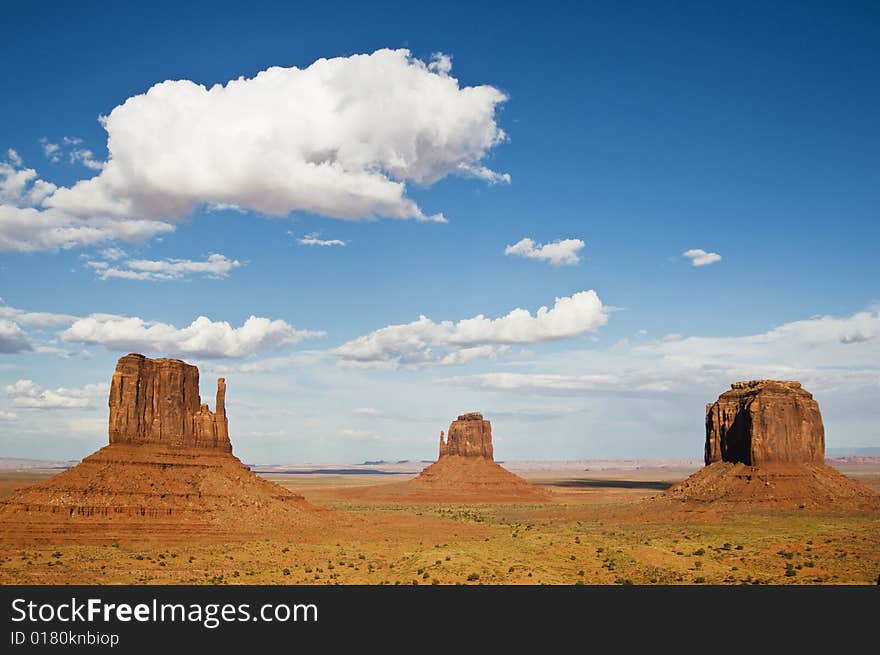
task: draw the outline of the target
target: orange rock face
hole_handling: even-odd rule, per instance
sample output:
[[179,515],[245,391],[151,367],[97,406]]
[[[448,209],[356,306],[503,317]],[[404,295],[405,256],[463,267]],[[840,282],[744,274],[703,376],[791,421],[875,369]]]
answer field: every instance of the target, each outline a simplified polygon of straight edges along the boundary
[[176,359],[150,359],[140,354],[129,354],[118,361],[112,380],[109,402],[109,439],[111,444],[155,444],[167,447],[194,448],[208,448],[231,452],[225,408],[225,379],[219,378],[215,412],[211,412],[207,404],[202,404],[199,394],[199,372],[197,367]]
[[494,462],[491,425],[490,421],[484,420],[481,413],[474,412],[459,416],[449,427],[447,439],[441,431],[438,461],[427,467],[414,479],[400,484],[377,487],[373,495],[417,501],[446,502],[516,502],[547,501],[550,497],[549,493],[533,485]]
[[757,380],[748,382],[737,382],[714,403],[707,405],[705,457],[706,464],[722,461],[757,466],[779,463],[803,463],[824,464],[824,428],[818,405],[811,395],[801,387],[800,382],[767,380]]
[[880,497],[869,488],[847,477],[824,463],[824,427],[817,402],[798,382],[766,380],[734,383],[715,403],[706,406],[705,467],[663,493],[663,499],[687,504],[690,512],[695,507],[729,508],[738,511],[744,508],[864,510],[880,508]]
[[441,431],[439,458],[451,455],[458,455],[466,457],[481,457],[494,462],[492,442],[491,427],[489,420],[484,420],[482,414],[475,412],[462,415],[452,422],[448,431],[448,436],[445,442]]
[[225,380],[219,379],[214,413],[199,398],[199,369],[176,359],[150,359],[136,353],[120,358],[113,375],[110,395],[109,444],[69,470],[0,498],[0,532],[9,543],[104,543],[160,539],[174,541],[253,539],[255,534],[287,534],[308,525],[319,524],[318,509],[308,504],[304,498],[255,475],[232,454],[225,408]]

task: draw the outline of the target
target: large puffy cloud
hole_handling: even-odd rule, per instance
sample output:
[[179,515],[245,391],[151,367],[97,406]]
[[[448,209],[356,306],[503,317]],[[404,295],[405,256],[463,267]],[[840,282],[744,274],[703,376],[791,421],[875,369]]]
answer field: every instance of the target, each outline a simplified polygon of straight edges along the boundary
[[456,364],[491,355],[495,352],[495,346],[532,343],[570,338],[598,328],[607,323],[608,311],[593,289],[558,298],[552,308],[542,307],[533,315],[527,310],[518,308],[499,318],[491,319],[481,315],[455,323],[451,321],[436,322],[424,316],[411,323],[388,326],[350,341],[337,348],[334,353],[344,361],[362,364],[392,364],[401,365]]
[[[319,60],[304,69],[272,67],[251,78],[241,78],[209,88],[187,80],[165,81],[121,104],[101,121],[107,132],[108,161],[100,162],[74,138],[67,158],[100,172],[94,176],[62,189],[41,179],[12,150],[0,165],[0,251],[36,251],[92,245],[115,240],[138,242],[174,229],[171,222],[188,217],[199,205],[251,210],[278,217],[298,210],[349,220],[383,217],[444,222],[442,213],[427,215],[407,194],[407,184],[428,186],[452,173],[495,183],[510,181],[509,175],[490,170],[483,162],[494,146],[507,137],[496,121],[496,110],[507,98],[499,89],[487,85],[462,87],[451,74],[451,58],[438,54],[427,64],[411,56],[408,50],[382,50],[370,54]],[[43,141],[47,156],[59,160],[64,152],[61,145]]]
[[[232,269],[240,267],[242,263],[237,260],[232,260],[221,254],[213,253],[205,261],[197,261],[186,259],[149,260],[139,259],[128,259],[118,265],[111,265],[108,261],[96,260],[87,262],[87,266],[93,269],[98,277],[103,280],[114,278],[162,281],[182,279],[194,275],[200,275],[217,278],[227,277]],[[119,251],[111,249],[111,261],[118,258]]]
[[201,203],[229,205],[277,216],[300,210],[346,219],[383,217],[443,220],[441,215],[427,216],[406,194],[406,182],[427,186],[456,171],[487,179],[492,177],[480,162],[506,136],[495,122],[495,110],[507,97],[493,86],[461,87],[446,65],[432,66],[412,57],[408,51],[383,49],[370,54],[318,60],[305,69],[272,67],[251,78],[242,78],[208,88],[187,80],[166,81],[116,107],[102,122],[108,134],[109,159],[98,176],[56,191],[44,204],[74,216],[112,216],[174,220],[188,215]]
[[537,244],[530,238],[523,238],[515,244],[506,246],[505,254],[546,261],[555,266],[576,264],[580,262],[579,252],[586,245],[581,239],[564,239],[545,244]]
[[172,225],[160,221],[138,218],[95,216],[74,217],[57,210],[47,210],[38,208],[57,188],[54,184],[38,178],[34,169],[24,167],[21,157],[15,151],[9,149],[6,161],[0,161],[0,251],[27,252],[90,245],[116,239],[137,242],[174,229]]
[[284,321],[252,316],[237,328],[224,321],[213,321],[201,315],[187,327],[179,328],[169,324],[157,322],[147,322],[140,318],[101,314],[94,314],[78,320],[60,334],[63,341],[102,346],[114,351],[131,351],[206,358],[241,358],[266,350],[296,343],[305,339],[323,336],[323,332],[295,329]]
[[2,390],[12,398],[13,405],[23,408],[44,409],[84,408],[89,406],[91,399],[107,394],[110,386],[105,383],[91,384],[81,388],[59,388],[54,390],[41,388],[30,379],[21,379],[13,384],[7,385]]

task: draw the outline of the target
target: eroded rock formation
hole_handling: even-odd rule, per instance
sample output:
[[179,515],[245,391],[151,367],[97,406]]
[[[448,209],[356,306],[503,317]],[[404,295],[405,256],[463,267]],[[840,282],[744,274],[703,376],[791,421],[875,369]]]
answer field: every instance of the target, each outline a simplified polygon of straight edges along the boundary
[[733,383],[730,390],[722,394],[715,403],[706,406],[705,464],[722,461],[757,466],[775,463],[809,463],[822,464],[824,460],[824,429],[818,404],[798,381],[755,380]]
[[191,448],[208,448],[231,452],[225,408],[225,379],[219,378],[216,399],[216,412],[211,412],[207,404],[202,404],[199,394],[199,372],[197,367],[176,359],[151,359],[139,354],[129,354],[119,360],[113,375],[109,400],[109,443],[144,444],[150,443],[172,447]]
[[468,457],[482,457],[494,461],[492,443],[491,424],[489,420],[484,420],[482,414],[477,412],[471,412],[460,416],[450,424],[447,438],[445,442],[441,431],[439,457],[458,455]]
[[113,376],[109,400],[109,444],[70,469],[0,499],[0,531],[9,542],[96,543],[151,540],[159,537],[168,541],[251,539],[257,534],[286,534],[305,525],[320,525],[316,509],[300,496],[254,474],[232,454],[225,408],[225,380],[218,380],[215,413],[199,400],[199,369],[176,359],[151,359],[132,353],[119,360]]
[[439,455],[437,462],[425,468],[418,477],[408,482],[375,488],[374,496],[405,498],[411,500],[463,502],[499,502],[548,501],[549,493],[533,485],[494,462],[491,423],[476,411],[458,416],[451,424],[445,439],[442,430],[440,434]]
[[735,383],[713,403],[706,406],[705,467],[665,492],[661,498],[687,503],[691,510],[694,506],[719,507],[739,511],[748,507],[790,509],[820,508],[834,510],[875,510],[880,508],[880,497],[869,488],[851,479],[824,463],[824,429],[818,404],[798,381],[755,380]]

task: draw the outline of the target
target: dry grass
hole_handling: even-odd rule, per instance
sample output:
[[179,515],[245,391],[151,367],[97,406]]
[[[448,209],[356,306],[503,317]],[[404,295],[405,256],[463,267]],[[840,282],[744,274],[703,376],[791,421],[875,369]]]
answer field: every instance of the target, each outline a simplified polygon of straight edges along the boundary
[[[657,584],[874,584],[880,571],[880,517],[875,513],[834,514],[815,511],[758,512],[715,514],[688,513],[647,516],[639,498],[659,493],[648,487],[561,486],[553,504],[413,504],[352,498],[350,491],[338,495],[335,477],[290,476],[282,482],[314,503],[338,510],[332,529],[305,533],[296,539],[189,545],[184,544],[58,545],[33,546],[3,545],[0,536],[0,583],[53,584]],[[388,478],[367,481],[371,484],[388,483]]]

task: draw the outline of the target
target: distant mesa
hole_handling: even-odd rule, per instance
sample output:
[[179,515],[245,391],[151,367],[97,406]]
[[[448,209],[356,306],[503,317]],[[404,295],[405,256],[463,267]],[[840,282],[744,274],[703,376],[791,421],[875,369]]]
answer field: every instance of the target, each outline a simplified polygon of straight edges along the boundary
[[494,461],[491,423],[477,411],[458,416],[440,436],[438,459],[422,470],[418,476],[408,481],[340,489],[339,495],[350,498],[417,503],[479,503],[546,502],[553,499],[551,493],[508,471]]
[[102,543],[110,541],[156,539],[172,540],[253,538],[257,534],[284,531],[315,521],[318,510],[297,495],[252,473],[232,453],[225,402],[226,380],[219,378],[214,412],[200,401],[198,368],[177,359],[153,359],[131,353],[119,359],[112,380],[109,401],[109,444],[86,458],[78,465],[44,481],[19,490],[0,500],[0,524],[6,541],[61,543]]
[[880,496],[825,464],[825,432],[818,403],[797,381],[755,380],[735,383],[714,402],[706,406],[705,467],[666,492],[665,497],[693,504],[730,504],[780,507],[854,509],[880,507]]
[[547,501],[551,494],[508,471],[494,461],[491,423],[477,412],[461,415],[450,424],[446,437],[441,431],[438,460],[423,470],[419,476],[405,484],[412,493],[453,501],[486,502],[527,501]]

